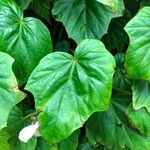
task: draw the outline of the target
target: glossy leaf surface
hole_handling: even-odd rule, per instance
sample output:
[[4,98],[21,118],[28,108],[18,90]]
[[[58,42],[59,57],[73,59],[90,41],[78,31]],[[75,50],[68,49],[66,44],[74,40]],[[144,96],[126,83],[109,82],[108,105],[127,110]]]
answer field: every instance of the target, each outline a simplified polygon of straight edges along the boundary
[[134,79],[150,79],[150,38],[150,7],[143,7],[139,12],[126,26],[125,29],[126,30],[128,34],[130,39],[130,43],[126,56],[126,64],[127,72],[128,76]]
[[40,59],[52,51],[52,45],[50,36],[49,32],[47,28],[40,20],[30,17],[28,17],[24,18],[22,9],[15,4],[12,0],[3,0],[0,4],[0,50],[5,52],[9,54],[14,58],[15,58],[15,63],[13,67],[13,69],[17,78],[19,82],[19,85],[21,85],[25,82],[32,71],[37,65],[39,63]]
[[[113,12],[113,10],[108,6],[98,2],[96,0],[90,1],[92,0],[55,0],[54,4],[53,13],[57,20],[62,21],[68,33],[69,37],[70,37],[75,40],[75,41],[80,42],[84,39],[91,38],[99,39],[107,32],[110,21],[112,18],[118,16],[118,12]],[[119,15],[121,15],[120,12]]]
[[40,126],[40,130],[42,135],[51,142],[57,142],[66,138],[75,130],[83,125],[83,124],[93,112],[104,110],[108,109],[112,86],[112,80],[114,69],[115,64],[114,59],[110,53],[106,50],[104,46],[99,40],[85,40],[80,43],[76,49],[74,57],[69,54],[61,52],[56,52],[52,54],[48,55],[44,58],[33,72],[30,77],[27,84],[26,89],[29,91],[31,91],[35,98],[36,108],[44,111],[39,115]]

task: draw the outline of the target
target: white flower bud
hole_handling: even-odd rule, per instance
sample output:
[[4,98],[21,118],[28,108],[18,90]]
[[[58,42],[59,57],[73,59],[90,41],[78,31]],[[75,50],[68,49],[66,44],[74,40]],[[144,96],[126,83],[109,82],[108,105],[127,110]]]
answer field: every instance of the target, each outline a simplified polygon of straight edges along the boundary
[[37,121],[36,123],[28,126],[22,129],[19,134],[19,140],[26,143],[28,142],[30,138],[32,138],[33,135],[37,132],[39,125],[39,124]]

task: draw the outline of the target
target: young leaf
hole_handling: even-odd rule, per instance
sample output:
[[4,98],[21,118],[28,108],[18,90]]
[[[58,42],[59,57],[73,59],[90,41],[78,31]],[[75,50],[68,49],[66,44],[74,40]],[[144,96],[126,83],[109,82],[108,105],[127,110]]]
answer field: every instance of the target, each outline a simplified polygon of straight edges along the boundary
[[7,129],[10,136],[9,142],[10,144],[10,149],[13,150],[35,150],[36,142],[37,142],[37,138],[35,137],[31,138],[28,143],[24,143],[19,140],[18,136],[20,131],[26,126],[31,124],[32,123],[31,118],[24,118],[22,112],[18,107],[14,107],[11,111],[8,118],[8,125]]
[[7,129],[4,129],[0,131],[0,150],[10,150],[9,147],[9,145],[7,141],[9,138],[9,136],[6,130]]
[[127,25],[125,28],[125,29],[129,35],[130,39],[130,43],[126,56],[126,61],[125,65],[127,69],[127,73],[129,76],[130,77],[134,79],[150,79],[150,39],[150,7],[145,7],[140,10],[140,11]]
[[134,110],[131,104],[127,109],[126,112],[131,124],[143,134],[148,135],[146,136],[150,136],[150,124],[149,126],[150,120],[150,115],[145,108],[142,108],[138,110]]
[[83,125],[83,124],[93,112],[104,110],[108,109],[112,86],[112,79],[114,71],[115,63],[114,59],[110,53],[106,50],[104,46],[100,41],[91,39],[92,40],[85,40],[80,43],[75,52],[74,57],[69,54],[62,52],[56,52],[48,55],[44,58],[33,72],[30,77],[28,81],[25,89],[31,92],[35,96],[36,109],[39,109],[43,111],[39,116],[40,127],[40,131],[44,138],[45,138],[51,142],[55,143],[67,138],[72,132]]
[[133,91],[133,107],[135,110],[139,110],[140,108],[145,107],[150,114],[150,81],[142,80],[135,80],[133,84],[133,89],[132,87]]
[[53,11],[52,11],[54,16],[60,21],[63,22],[64,25],[68,33],[69,37],[70,37],[76,41],[79,42],[83,40],[83,39],[92,38],[99,39],[107,32],[109,24],[111,19],[119,15],[118,14],[117,12],[113,12],[111,8],[108,6],[102,4],[94,0],[91,3],[91,0],[55,0],[54,5]]
[[87,124],[87,136],[90,141],[91,144],[95,145],[96,143],[100,143],[104,145],[105,145],[106,149],[116,149],[114,150],[123,149],[130,149],[134,150],[134,149],[138,150],[145,149],[149,149],[150,145],[150,137],[147,137],[140,134],[129,125],[128,120],[125,113],[126,109],[128,106],[130,102],[131,97],[127,95],[119,93],[115,93],[117,94],[113,94],[111,103],[110,107],[108,111],[99,113],[95,113],[89,120]]
[[18,80],[20,85],[21,85],[25,82],[32,71],[37,65],[39,63],[40,59],[52,51],[52,45],[50,35],[48,30],[44,24],[40,21],[34,18],[29,17],[25,18],[23,18],[23,13],[21,9],[14,2],[10,0],[3,0],[0,4],[0,50],[5,52],[11,55],[16,60],[13,67],[16,76]]
[[2,52],[0,52],[0,115],[0,130],[5,127],[7,126],[7,119],[10,111],[16,104],[22,100],[25,96],[18,88],[16,79],[14,74],[12,70],[12,65],[14,61],[14,59],[7,54]]

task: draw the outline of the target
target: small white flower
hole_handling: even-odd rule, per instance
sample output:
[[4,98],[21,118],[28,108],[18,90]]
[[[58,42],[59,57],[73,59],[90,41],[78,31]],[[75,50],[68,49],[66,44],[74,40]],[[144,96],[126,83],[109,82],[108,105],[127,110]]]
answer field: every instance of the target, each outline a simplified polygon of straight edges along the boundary
[[28,142],[31,137],[32,139],[32,136],[36,134],[38,130],[39,126],[39,123],[37,122],[35,123],[30,125],[22,129],[19,134],[19,140],[26,143]]

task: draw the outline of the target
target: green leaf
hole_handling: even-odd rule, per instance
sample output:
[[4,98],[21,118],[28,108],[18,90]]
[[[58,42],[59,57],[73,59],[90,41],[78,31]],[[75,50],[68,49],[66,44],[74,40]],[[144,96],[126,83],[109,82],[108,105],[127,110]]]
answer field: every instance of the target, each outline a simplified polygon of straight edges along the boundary
[[134,110],[131,104],[126,111],[128,117],[132,125],[137,129],[143,134],[148,135],[146,136],[150,136],[150,124],[149,126],[150,120],[150,115],[146,110],[145,108],[142,108],[138,110]]
[[80,42],[84,39],[91,38],[100,39],[106,32],[107,34],[108,27],[111,19],[117,16],[122,15],[115,12],[113,12],[112,9],[108,6],[102,4],[94,0],[91,3],[91,0],[55,0],[54,5],[53,11],[52,11],[57,20],[62,22],[64,25],[68,33],[69,37],[70,37],[75,40],[75,41]]
[[7,132],[6,133],[6,129],[4,129],[0,131],[0,150],[9,150],[9,145],[7,141],[9,138],[9,136]]
[[145,107],[150,114],[150,81],[142,80],[135,80],[133,84],[133,88],[132,86],[133,92],[133,107],[135,110],[139,110],[140,108]]
[[127,25],[125,28],[125,29],[129,35],[130,39],[130,43],[129,47],[127,51],[126,58],[126,63],[125,65],[127,69],[127,72],[128,76],[134,79],[150,79],[150,39],[149,40],[150,34],[150,7],[145,7],[140,10],[140,11]]
[[51,8],[50,2],[53,0],[32,0],[30,4],[30,7],[40,16],[49,22],[50,22],[50,18]]
[[93,112],[104,110],[108,109],[109,101],[111,94],[112,84],[112,80],[114,69],[115,64],[114,59],[110,53],[106,50],[104,46],[99,40],[85,40],[80,43],[76,49],[74,57],[69,54],[62,52],[56,52],[48,55],[42,59],[40,63],[31,75],[27,83],[26,90],[31,91],[35,98],[36,109],[39,109],[43,111],[39,116],[40,126],[40,131],[44,138],[48,140],[53,143],[58,142],[62,140],[67,138],[72,132],[83,125],[83,124]]
[[25,96],[21,91],[19,91],[16,79],[14,74],[12,70],[12,65],[14,61],[14,59],[7,54],[2,52],[0,52],[0,115],[0,130],[5,127],[7,126],[7,119],[10,111],[16,104],[22,100]]
[[121,0],[95,0],[105,5],[109,6],[114,10],[112,11],[121,13],[124,7],[123,6],[123,1]]
[[50,35],[48,30],[44,24],[40,21],[37,19],[29,17],[25,18],[23,18],[23,13],[20,7],[16,6],[16,4],[10,0],[3,0],[0,4],[0,50],[5,52],[9,54],[13,57],[15,58],[15,63],[13,67],[16,76],[19,82],[19,85],[21,85],[25,82],[32,71],[37,65],[41,59],[42,58],[46,55],[51,52],[52,48],[52,45]]
[[14,107],[11,111],[8,118],[8,125],[7,129],[10,136],[9,142],[10,144],[10,150],[35,150],[37,139],[36,137],[31,138],[28,143],[24,143],[19,140],[18,136],[20,131],[25,127],[31,124],[32,122],[31,118],[25,118],[22,113],[22,112],[18,107]]
[[106,148],[111,149],[119,150],[126,149],[136,150],[149,149],[150,145],[150,137],[147,137],[140,134],[129,125],[128,120],[126,116],[126,108],[129,106],[131,97],[127,95],[119,93],[115,93],[117,94],[113,94],[111,104],[109,110],[105,112],[95,113],[89,120],[87,124],[87,136],[90,141],[91,144],[96,145],[94,144],[99,143],[104,144]]

